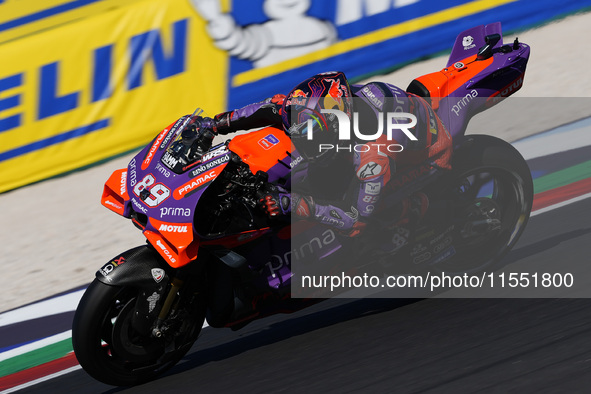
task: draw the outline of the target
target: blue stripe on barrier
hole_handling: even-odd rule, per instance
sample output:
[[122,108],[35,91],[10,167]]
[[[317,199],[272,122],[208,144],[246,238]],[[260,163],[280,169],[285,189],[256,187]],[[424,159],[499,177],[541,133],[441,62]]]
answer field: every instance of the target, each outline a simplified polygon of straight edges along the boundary
[[[326,59],[305,65],[240,86],[230,87],[228,101],[228,109],[234,109],[279,93],[287,94],[295,84],[317,73],[336,69],[345,72],[348,78],[355,80],[391,70],[395,67],[444,51],[450,50],[457,35],[465,30],[478,25],[500,21],[505,32],[529,28],[556,18],[581,11],[591,7],[591,0],[563,0],[558,8],[555,0],[519,0],[435,26],[418,30],[400,37],[390,39]],[[244,71],[243,61],[232,57],[230,79]],[[413,17],[420,17],[436,11],[441,7],[434,3],[426,2],[430,9],[422,9]],[[528,43],[527,34],[520,36],[520,41]],[[401,88],[405,88],[410,81],[401,81]],[[406,15],[404,20],[413,19]],[[466,0],[460,3],[471,3]],[[441,69],[446,65],[442,62]],[[564,37],[566,43],[569,37]],[[401,19],[394,24],[401,23]]]
[[92,4],[103,0],[76,0],[44,10],[40,11],[0,24],[0,31],[4,31],[30,23],[65,12],[91,4]]
[[9,346],[1,348],[0,349],[0,354],[5,352],[22,346],[27,345],[34,342],[40,340],[38,339],[43,339],[45,338],[41,338],[37,339],[31,340],[25,342],[13,344]]
[[25,154],[56,144],[96,131],[106,128],[110,125],[110,119],[103,119],[98,121],[51,137],[41,140],[4,152],[0,153],[0,162],[14,158],[21,155]]

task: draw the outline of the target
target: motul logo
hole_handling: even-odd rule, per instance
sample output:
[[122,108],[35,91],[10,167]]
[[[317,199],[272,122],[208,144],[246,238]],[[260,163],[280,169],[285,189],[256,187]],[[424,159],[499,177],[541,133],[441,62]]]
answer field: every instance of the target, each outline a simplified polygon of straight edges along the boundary
[[173,225],[161,224],[159,231],[169,232],[176,233],[184,233],[188,232],[186,224],[185,226]]
[[121,175],[120,188],[120,195],[122,196],[125,194],[126,190],[127,172],[128,171],[124,171]]

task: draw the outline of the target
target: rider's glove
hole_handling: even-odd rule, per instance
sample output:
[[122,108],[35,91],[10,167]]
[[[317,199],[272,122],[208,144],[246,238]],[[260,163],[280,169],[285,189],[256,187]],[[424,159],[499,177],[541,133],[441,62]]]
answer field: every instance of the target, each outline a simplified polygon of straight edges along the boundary
[[258,197],[260,205],[270,218],[271,217],[286,216],[290,214],[291,210],[291,196],[289,192],[282,188],[271,184],[268,184],[265,189],[260,191]]
[[314,218],[316,215],[316,204],[311,196],[303,196],[297,193],[291,193],[291,209],[295,214],[297,216],[301,218]]
[[291,193],[280,187],[270,184],[268,184],[265,189],[259,192],[259,203],[269,217],[287,216],[294,212],[296,216],[303,218],[315,217],[315,204],[311,196],[303,196],[297,193]]
[[217,115],[212,120],[212,129],[215,134],[225,135],[230,133],[234,131],[230,125],[231,119],[233,114],[232,110],[228,112],[224,112]]
[[202,134],[208,131],[210,131],[216,134],[215,127],[215,121],[209,117],[193,116],[189,123],[189,127],[194,129]]
[[[195,142],[195,151],[202,154],[210,148],[215,137],[215,123],[213,119],[207,117],[193,116],[187,128],[183,132],[183,139],[187,143],[191,145]],[[187,134],[188,138],[185,138],[185,133]]]
[[214,132],[215,134],[215,122],[212,118],[206,117],[201,119],[201,125],[200,125],[203,130],[209,130]]

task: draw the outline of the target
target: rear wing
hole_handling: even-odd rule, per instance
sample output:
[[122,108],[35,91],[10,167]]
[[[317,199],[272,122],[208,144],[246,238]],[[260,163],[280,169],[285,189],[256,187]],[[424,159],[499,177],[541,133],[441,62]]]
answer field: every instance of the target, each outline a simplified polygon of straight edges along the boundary
[[501,24],[496,23],[474,27],[459,34],[456,39],[446,67],[440,71],[424,75],[413,80],[408,87],[407,91],[422,97],[430,104],[454,138],[464,135],[469,120],[476,114],[499,103],[502,99],[515,93],[522,87],[526,68],[530,53],[530,47],[516,40],[511,44],[503,44]]
[[500,21],[492,24],[478,26],[464,31],[458,35],[455,42],[446,67],[449,67],[458,62],[462,61],[467,58],[478,54],[481,48],[487,45],[486,38],[488,36],[499,35],[499,40],[490,48],[492,49],[501,47],[503,43],[501,25]]

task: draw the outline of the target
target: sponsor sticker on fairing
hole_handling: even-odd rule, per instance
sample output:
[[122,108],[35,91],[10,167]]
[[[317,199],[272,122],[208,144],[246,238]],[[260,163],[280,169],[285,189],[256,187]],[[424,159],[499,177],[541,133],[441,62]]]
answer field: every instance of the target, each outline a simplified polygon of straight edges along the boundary
[[102,275],[106,277],[118,266],[126,262],[126,259],[122,256],[118,258],[111,261],[103,266],[99,271]]
[[223,156],[218,158],[198,167],[190,172],[190,177],[195,177],[209,170],[229,161],[230,160],[230,156],[231,155],[227,154]]
[[156,283],[160,283],[164,277],[165,276],[165,272],[163,269],[159,268],[152,268],[151,271],[152,276],[154,280]]
[[297,166],[297,165],[303,161],[303,157],[302,156],[298,156],[298,157],[292,160],[290,164],[290,168],[292,168],[292,169]]
[[224,144],[222,146],[204,154],[201,158],[201,162],[203,163],[213,158],[221,155],[227,152],[227,148]]
[[168,207],[164,207],[160,208],[160,218],[161,218],[165,216],[179,216],[190,217],[192,212],[190,208]]
[[157,150],[162,142],[166,136],[169,130],[165,129],[159,134],[155,140],[155,141],[147,153],[145,158],[143,162],[142,161],[141,169],[144,170],[149,166]]
[[179,127],[183,124],[187,117],[188,116],[183,116],[177,120],[168,133],[165,138],[162,142],[159,149],[163,150],[164,149],[166,148],[172,138],[176,133]]
[[267,150],[278,144],[280,141],[272,134],[270,134],[258,141],[258,143],[263,149]]
[[188,232],[188,226],[186,225],[177,225],[161,224],[158,230],[161,232],[182,233],[184,233]]
[[104,203],[105,205],[109,205],[114,207],[115,208],[119,210],[123,209],[123,206],[120,204],[114,201],[110,200],[105,200]]
[[157,239],[156,244],[158,247],[162,252],[170,261],[172,263],[176,263],[176,258],[173,257],[173,255],[166,245],[161,242],[162,241],[158,240]]
[[162,157],[161,160],[168,168],[172,169],[176,168],[174,167],[180,162],[168,152],[165,152]]
[[201,186],[211,181],[217,177],[222,170],[217,167],[204,174],[198,177],[193,179],[187,183],[178,188],[174,192],[174,199],[178,200],[184,197],[188,194],[197,189]]
[[474,43],[474,39],[472,36],[468,35],[468,36],[463,37],[462,44],[464,48],[464,50],[468,50],[475,47],[476,45],[472,43]]

